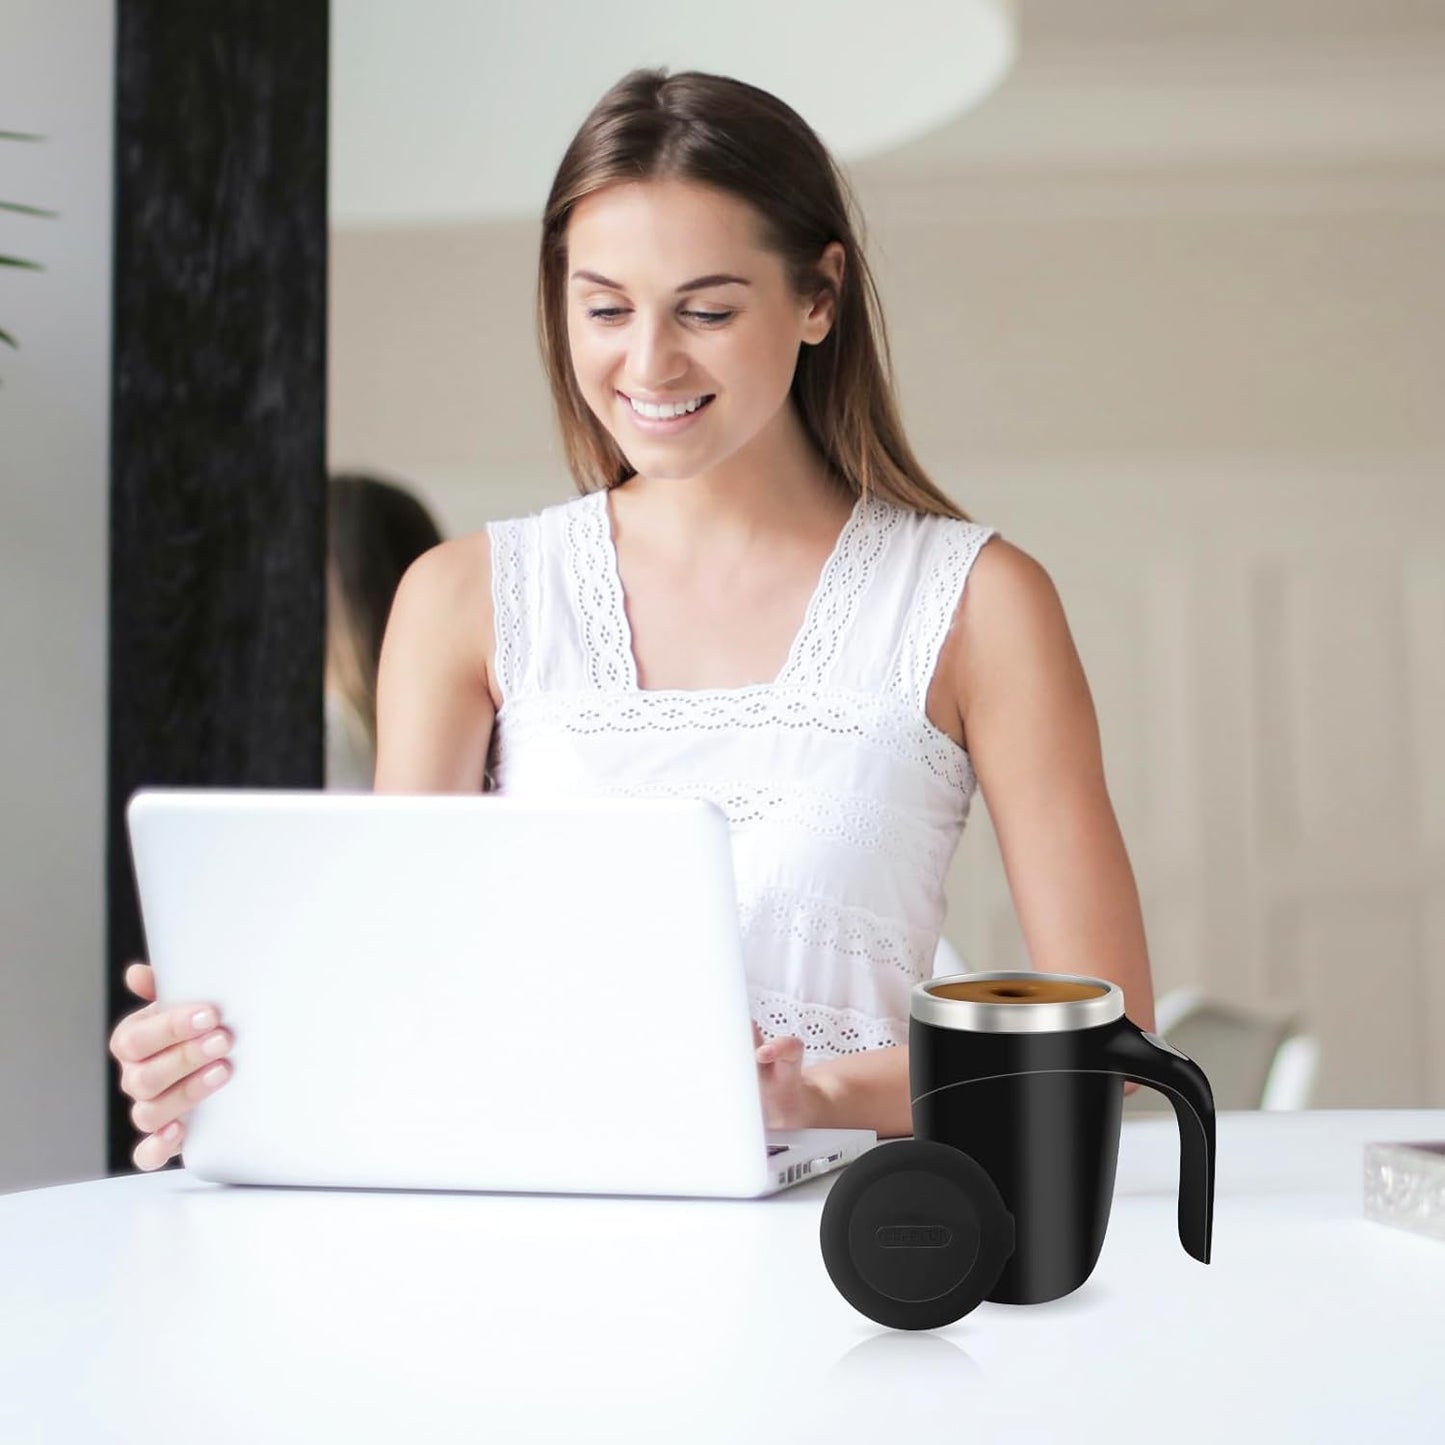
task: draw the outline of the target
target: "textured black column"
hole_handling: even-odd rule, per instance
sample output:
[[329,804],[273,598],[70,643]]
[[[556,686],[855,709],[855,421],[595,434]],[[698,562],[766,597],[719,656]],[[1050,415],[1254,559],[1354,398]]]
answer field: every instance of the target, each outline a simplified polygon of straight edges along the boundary
[[[106,991],[110,1023],[140,1004],[122,986],[123,964],[145,955],[123,816],[135,788],[149,784],[320,787],[323,777],[325,486],[324,469],[328,0],[232,0],[198,5],[118,0],[113,410],[112,414]],[[125,1170],[137,1138],[112,1073],[108,1096],[109,1168]]]

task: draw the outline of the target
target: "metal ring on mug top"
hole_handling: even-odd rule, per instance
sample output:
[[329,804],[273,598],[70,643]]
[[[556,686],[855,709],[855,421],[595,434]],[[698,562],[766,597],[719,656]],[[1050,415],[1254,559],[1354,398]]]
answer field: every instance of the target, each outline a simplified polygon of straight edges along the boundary
[[[936,1027],[987,1033],[1044,1033],[1070,1031],[1112,1023],[1124,1015],[1125,1003],[1122,988],[1106,979],[1028,971],[975,972],[937,977],[915,984],[910,993],[911,1018]],[[948,997],[940,991],[946,985],[999,984],[1001,996],[1010,984],[1016,986],[1016,996],[977,1000]],[[1041,1001],[1036,994],[1050,986],[1078,986],[1080,997]]]

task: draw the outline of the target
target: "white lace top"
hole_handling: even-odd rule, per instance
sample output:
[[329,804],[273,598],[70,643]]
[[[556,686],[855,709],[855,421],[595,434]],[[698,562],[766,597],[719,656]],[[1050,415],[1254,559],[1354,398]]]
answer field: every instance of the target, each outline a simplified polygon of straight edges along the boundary
[[876,499],[858,500],[826,564],[782,671],[772,684],[700,690],[640,690],[605,498],[600,490],[526,517],[490,523],[496,629],[496,678],[502,699],[494,729],[491,771],[498,792],[515,796],[571,794],[706,797],[725,811],[731,825],[741,933],[754,1017],[766,1039],[792,1033],[805,1039],[805,1062],[907,1041],[909,989],[929,975],[945,912],[943,879],[966,820],[975,781],[968,755],[925,717],[925,701],[934,665],[974,559],[992,528],[916,513]]

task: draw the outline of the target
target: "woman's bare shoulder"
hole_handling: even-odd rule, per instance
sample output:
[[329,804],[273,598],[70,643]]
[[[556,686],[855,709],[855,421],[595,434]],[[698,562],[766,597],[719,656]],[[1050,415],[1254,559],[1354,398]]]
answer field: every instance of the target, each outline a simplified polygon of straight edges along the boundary
[[1057,593],[1048,571],[1032,554],[995,533],[980,550],[969,572],[967,585],[959,605],[960,620],[967,615],[965,603],[976,616],[980,612],[989,614],[983,621],[1005,626],[1018,616],[1019,610],[1048,609],[1057,603]]
[[1026,551],[995,533],[980,549],[971,566],[937,664],[931,700],[951,726],[944,728],[958,740],[964,735],[964,721],[983,695],[1007,692],[1023,698],[1022,687],[1029,673],[1072,664],[1072,647],[1060,597],[1046,568]]
[[490,615],[491,569],[491,549],[487,532],[483,530],[442,541],[417,557],[408,568],[398,590],[398,597],[405,588],[414,603],[427,607],[437,607],[449,612],[457,605],[472,602],[485,605]]
[[404,573],[393,607],[393,616],[407,618],[411,630],[431,640],[432,644],[483,668],[490,686],[493,668],[494,640],[491,547],[486,529],[444,540],[416,558]]
[[1050,573],[1033,555],[997,534],[981,548],[969,572],[967,583],[958,602],[950,641],[954,658],[962,672],[990,669],[997,664],[1019,664],[1027,658],[1057,652],[1058,644],[1067,637],[1067,625],[1061,600]]

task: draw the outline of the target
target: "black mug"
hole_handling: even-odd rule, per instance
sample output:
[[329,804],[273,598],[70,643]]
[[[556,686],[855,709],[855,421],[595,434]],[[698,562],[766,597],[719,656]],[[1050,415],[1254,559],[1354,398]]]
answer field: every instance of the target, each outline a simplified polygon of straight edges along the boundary
[[1165,1092],[1174,1108],[1180,1133],[1179,1235],[1186,1252],[1207,1264],[1211,1246],[1215,1160],[1215,1113],[1209,1081],[1193,1060],[1125,1017],[1122,989],[1107,980],[1029,972],[998,972],[937,977],[915,986],[910,999],[910,1088],[915,1139],[943,1142],[971,1156],[992,1180],[1014,1222],[1014,1250],[986,1299],[1006,1304],[1040,1303],[1066,1295],[1086,1282],[1100,1254],[1112,1202],[1125,1079]]

